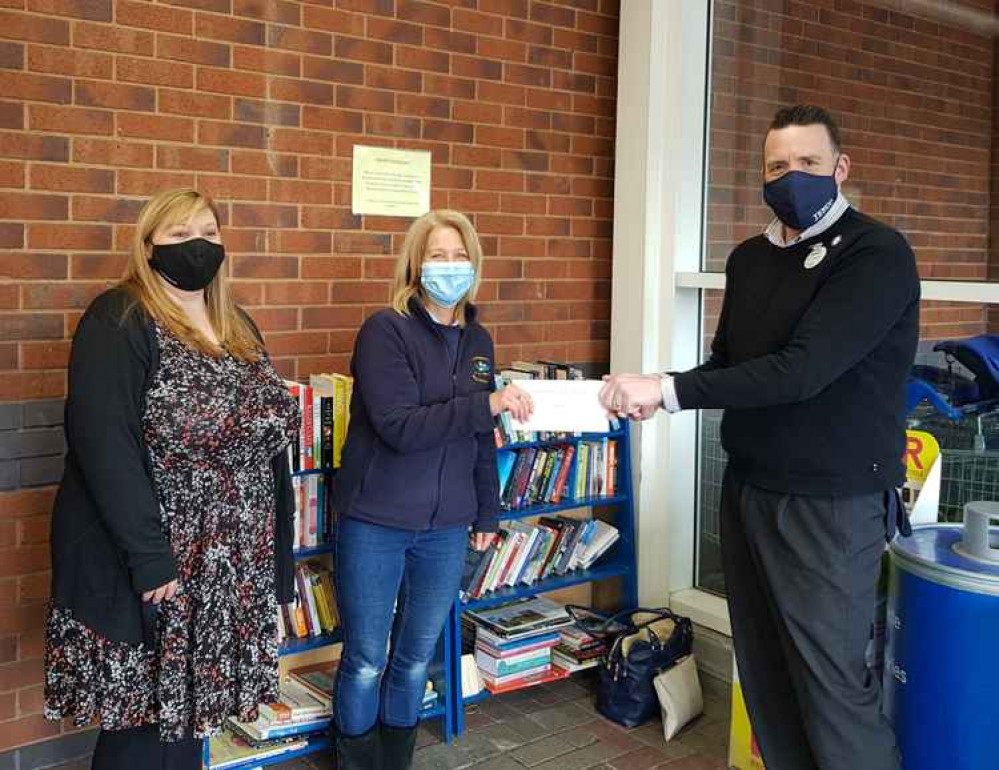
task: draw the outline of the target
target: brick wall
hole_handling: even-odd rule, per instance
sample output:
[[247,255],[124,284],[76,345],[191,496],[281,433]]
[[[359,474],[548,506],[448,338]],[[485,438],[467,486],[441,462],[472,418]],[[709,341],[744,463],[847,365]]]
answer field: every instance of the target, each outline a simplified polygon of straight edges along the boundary
[[85,304],[120,274],[135,217],[146,196],[165,187],[191,184],[218,197],[224,214],[228,264],[240,298],[261,325],[282,373],[295,378],[320,370],[346,370],[355,331],[366,313],[385,304],[393,260],[408,220],[350,215],[351,152],[355,142],[433,151],[433,204],[469,212],[483,237],[487,260],[480,299],[502,363],[520,357],[603,363],[609,359],[609,300],[618,0],[451,0],[339,0],[335,3],[288,0],[3,0],[0,15],[0,294],[0,490],[0,579],[0,751],[60,732],[41,718],[41,628],[48,583],[47,523],[62,441],[53,427],[64,394],[68,341]]
[[[982,280],[989,272],[990,186],[996,178],[989,164],[993,137],[994,45],[989,37],[885,9],[880,4],[838,0],[716,0],[715,7],[708,261],[711,269],[721,270],[732,245],[760,231],[771,215],[762,202],[759,177],[761,140],[777,107],[805,100],[826,106],[839,119],[846,148],[855,163],[845,191],[861,209],[901,230],[914,246],[923,278]],[[988,309],[965,304],[927,303],[923,315],[924,338],[966,336],[984,331]],[[995,0],[976,0],[968,4],[991,11]]]
[[[990,256],[990,280],[999,282],[999,43],[994,46],[993,65],[993,103],[991,175],[990,236],[989,248]],[[992,305],[989,309],[989,332],[999,334],[999,306]],[[996,1],[996,12],[999,16],[999,0]]]

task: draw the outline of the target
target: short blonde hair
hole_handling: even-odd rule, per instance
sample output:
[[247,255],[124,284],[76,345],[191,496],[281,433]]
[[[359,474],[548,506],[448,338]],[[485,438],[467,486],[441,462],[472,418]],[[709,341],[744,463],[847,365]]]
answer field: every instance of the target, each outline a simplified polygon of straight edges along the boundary
[[224,350],[243,361],[254,361],[259,358],[261,346],[248,318],[236,307],[222,267],[204,291],[209,320],[222,347],[216,346],[191,324],[183,310],[172,300],[149,264],[153,235],[159,228],[185,222],[204,209],[211,211],[217,223],[221,225],[219,212],[211,198],[192,189],[183,188],[161,192],[149,200],[140,213],[134,234],[131,253],[121,285],[130,292],[136,303],[153,319],[184,342],[209,355],[220,356]]
[[468,293],[459,302],[455,309],[456,320],[463,326],[466,322],[466,307],[474,300],[481,281],[482,248],[475,229],[466,216],[454,210],[440,209],[430,211],[414,221],[407,232],[402,249],[397,259],[392,294],[392,308],[402,315],[410,315],[409,304],[411,298],[422,295],[421,280],[422,268],[430,235],[436,227],[446,227],[456,229],[460,235],[475,273],[474,282]]

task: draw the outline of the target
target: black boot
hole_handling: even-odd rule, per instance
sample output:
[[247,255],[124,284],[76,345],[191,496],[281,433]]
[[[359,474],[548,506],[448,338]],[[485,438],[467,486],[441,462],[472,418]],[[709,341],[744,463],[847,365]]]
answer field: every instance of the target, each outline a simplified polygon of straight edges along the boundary
[[345,736],[337,732],[334,737],[335,754],[337,762],[336,767],[340,770],[380,770],[384,767],[381,757],[381,737],[377,724],[364,734],[357,736]]
[[380,725],[382,760],[382,770],[411,770],[416,739],[417,727],[403,728],[394,727],[382,724]]

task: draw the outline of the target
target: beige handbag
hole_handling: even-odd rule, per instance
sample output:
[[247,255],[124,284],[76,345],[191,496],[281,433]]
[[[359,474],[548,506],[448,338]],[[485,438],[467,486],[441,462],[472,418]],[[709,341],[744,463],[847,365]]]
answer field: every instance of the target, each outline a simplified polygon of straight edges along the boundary
[[703,697],[694,656],[689,654],[670,668],[663,671],[654,678],[654,685],[661,708],[665,741],[669,741],[688,723],[703,712]]

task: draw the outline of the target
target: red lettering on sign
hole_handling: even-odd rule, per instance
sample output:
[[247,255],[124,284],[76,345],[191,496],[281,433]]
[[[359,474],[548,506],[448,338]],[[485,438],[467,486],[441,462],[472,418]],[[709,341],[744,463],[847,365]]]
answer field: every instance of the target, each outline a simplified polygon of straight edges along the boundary
[[911,464],[918,470],[923,470],[923,466],[919,456],[924,447],[923,440],[916,436],[907,435],[906,450],[905,454],[906,458],[911,457]]

